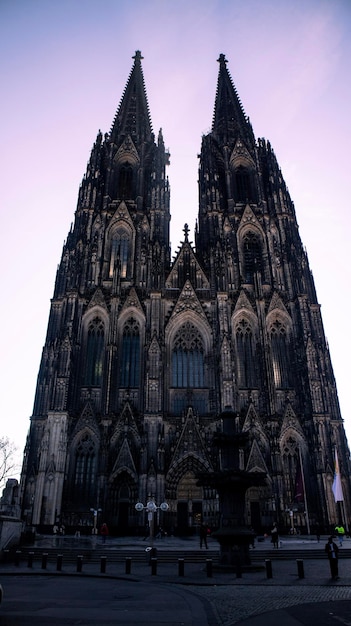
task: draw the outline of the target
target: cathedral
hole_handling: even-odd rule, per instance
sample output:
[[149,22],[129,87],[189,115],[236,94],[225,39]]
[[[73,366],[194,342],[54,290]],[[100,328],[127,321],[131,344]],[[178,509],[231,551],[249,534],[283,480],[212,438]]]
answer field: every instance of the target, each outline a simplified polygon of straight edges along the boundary
[[[23,521],[45,531],[58,524],[91,532],[95,517],[107,523],[112,534],[142,533],[148,517],[140,505],[152,500],[157,507],[157,523],[175,533],[192,533],[202,521],[212,528],[220,526],[220,502],[211,475],[221,470],[221,453],[215,442],[225,416],[246,436],[247,445],[239,451],[240,467],[247,472],[265,474],[264,484],[250,487],[245,496],[245,522],[261,534],[277,523],[282,532],[312,532],[315,526],[327,530],[341,520],[347,527],[350,519],[350,456],[337,396],[337,390],[312,273],[299,233],[295,210],[272,147],[266,139],[256,139],[229,72],[225,56],[220,53],[211,132],[203,136],[199,159],[199,206],[193,241],[186,223],[174,258],[170,248],[170,188],[166,172],[169,160],[161,129],[156,138],[152,126],[140,54],[138,50],[109,133],[98,132],[79,191],[74,221],[64,244],[57,272],[23,464],[20,488]],[[337,452],[342,497],[337,502],[333,490]]]

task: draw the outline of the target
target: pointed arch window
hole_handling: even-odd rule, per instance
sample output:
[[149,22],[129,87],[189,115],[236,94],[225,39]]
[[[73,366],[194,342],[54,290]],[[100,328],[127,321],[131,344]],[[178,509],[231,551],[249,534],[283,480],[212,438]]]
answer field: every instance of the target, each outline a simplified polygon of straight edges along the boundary
[[199,388],[204,387],[204,355],[203,342],[199,332],[192,323],[188,322],[180,328],[175,337],[172,353],[172,386],[178,388]]
[[133,194],[133,170],[132,166],[128,163],[124,163],[120,168],[119,172],[118,185],[118,197],[121,199],[128,199],[132,198]]
[[254,196],[252,186],[252,175],[250,170],[242,165],[240,165],[235,171],[235,186],[236,190],[235,199],[236,201],[241,202],[254,201]]
[[140,374],[140,331],[138,323],[132,316],[126,323],[123,330],[122,347],[121,372],[121,387],[128,388],[139,386]]
[[255,363],[255,348],[252,330],[247,320],[243,319],[238,324],[236,328],[237,360],[238,386],[244,388],[252,388],[257,386]]
[[262,272],[262,257],[261,242],[259,237],[256,233],[249,232],[244,236],[243,241],[244,274],[244,282],[249,283],[253,282],[254,273],[258,271]]
[[95,502],[96,490],[96,479],[97,463],[95,443],[89,434],[87,432],[79,441],[76,447],[75,454],[74,481],[74,492],[79,501],[88,501]]
[[104,325],[102,321],[99,317],[96,317],[90,321],[87,334],[87,343],[85,365],[85,371],[84,384],[87,386],[101,386],[102,381],[104,348]]
[[290,360],[289,355],[287,334],[284,326],[278,319],[272,324],[270,333],[271,337],[272,360],[273,366],[273,373],[275,386],[278,388],[288,388],[290,385]]
[[123,229],[119,229],[113,236],[111,243],[110,272],[109,273],[110,277],[112,277],[114,273],[115,267],[119,268],[121,278],[126,278],[128,273],[128,263],[130,252],[130,237],[128,232]]

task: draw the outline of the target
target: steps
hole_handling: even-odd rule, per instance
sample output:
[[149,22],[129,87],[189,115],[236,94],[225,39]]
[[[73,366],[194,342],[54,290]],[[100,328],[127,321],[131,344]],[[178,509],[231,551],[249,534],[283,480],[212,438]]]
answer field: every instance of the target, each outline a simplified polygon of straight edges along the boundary
[[[18,559],[22,565],[28,562],[29,557],[35,563],[41,563],[44,553],[48,563],[56,563],[58,555],[62,555],[62,562],[68,564],[76,564],[78,556],[82,556],[85,563],[100,563],[102,557],[106,557],[107,563],[120,563],[125,562],[126,558],[130,558],[132,562],[139,563],[149,562],[150,554],[144,547],[126,546],[114,548],[98,546],[94,549],[83,547],[52,547],[46,548],[35,546],[24,546],[4,551],[2,557],[2,562],[14,564]],[[267,560],[275,561],[279,560],[294,561],[298,559],[307,560],[325,560],[326,556],[323,543],[319,546],[300,546],[296,548],[283,547],[277,550],[270,548],[257,548],[250,550],[250,557],[253,564],[258,563],[262,564]],[[207,559],[212,559],[214,565],[219,563],[220,550],[211,548],[209,550],[173,548],[163,547],[156,547],[156,556],[159,563],[177,563],[179,559],[184,559],[185,563],[205,563]],[[351,548],[342,547],[339,552],[339,559],[351,559]]]
[[[133,548],[113,549],[99,549],[91,550],[83,549],[51,548],[45,549],[34,547],[23,547],[20,549],[14,549],[4,552],[3,561],[7,563],[15,563],[17,558],[22,564],[27,562],[30,557],[34,563],[41,563],[44,553],[48,563],[56,563],[57,555],[62,555],[62,562],[69,564],[76,563],[78,556],[82,556],[85,563],[100,563],[102,557],[106,557],[108,563],[118,563],[125,562],[126,558],[131,558],[133,562],[148,562],[150,558],[150,554],[144,549]],[[207,559],[212,559],[215,564],[219,561],[219,550],[170,550],[157,548],[156,554],[158,562],[171,563],[177,563],[179,559],[184,559],[185,562],[192,563],[205,563]]]

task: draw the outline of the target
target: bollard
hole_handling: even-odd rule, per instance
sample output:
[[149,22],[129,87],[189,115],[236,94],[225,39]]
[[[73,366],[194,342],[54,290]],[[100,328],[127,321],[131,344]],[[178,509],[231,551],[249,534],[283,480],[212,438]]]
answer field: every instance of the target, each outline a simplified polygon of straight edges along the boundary
[[212,577],[212,563],[213,565],[212,559],[207,559],[206,562],[206,567],[207,577]]
[[82,572],[83,561],[83,557],[82,555],[78,555],[77,558],[77,572]]
[[32,568],[33,566],[33,560],[34,554],[33,552],[29,552],[28,555],[28,565],[27,563],[28,568]]
[[106,556],[102,556],[101,558],[100,565],[100,571],[101,573],[105,573],[106,571],[106,566],[107,558]]
[[272,570],[272,563],[270,559],[266,559],[265,561],[266,569],[266,574],[268,579],[270,579],[273,577]]
[[131,557],[127,557],[125,560],[125,573],[127,574],[131,574],[131,565],[132,561]]
[[157,558],[151,558],[151,575],[157,575]]
[[57,556],[56,567],[57,571],[61,571],[62,569],[62,564],[63,556],[62,554],[58,554]]
[[48,553],[43,553],[42,556],[42,561],[41,565],[42,569],[46,569],[47,565]]
[[10,551],[11,550],[7,549],[3,551],[3,559],[4,563],[8,563],[9,561]]
[[19,550],[18,549],[15,553],[15,566],[19,566],[20,565],[21,551]]
[[184,576],[184,558],[179,558],[178,561],[178,575],[180,576]]
[[304,577],[304,564],[302,559],[298,559],[296,560],[297,564],[298,577],[301,579],[305,578]]
[[148,548],[147,551],[148,556],[149,560],[148,561],[150,566],[153,558],[157,558],[157,548],[153,547],[152,548]]

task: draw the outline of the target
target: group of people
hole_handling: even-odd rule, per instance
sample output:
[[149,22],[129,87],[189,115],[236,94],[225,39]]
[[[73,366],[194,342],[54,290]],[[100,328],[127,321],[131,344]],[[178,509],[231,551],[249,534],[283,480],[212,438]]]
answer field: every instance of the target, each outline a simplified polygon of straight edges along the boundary
[[[335,527],[335,535],[339,542],[339,547],[333,537],[333,535],[329,536],[328,540],[325,546],[325,551],[327,555],[329,561],[331,577],[334,581],[339,579],[338,564],[339,548],[342,547],[345,534],[345,530],[341,523]],[[274,524],[270,534],[274,549],[279,547],[279,539],[278,530],[276,524]],[[318,542],[320,537],[320,536],[319,532],[317,536]]]

